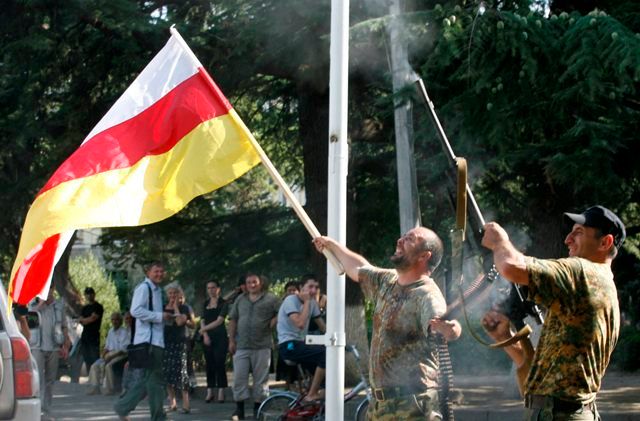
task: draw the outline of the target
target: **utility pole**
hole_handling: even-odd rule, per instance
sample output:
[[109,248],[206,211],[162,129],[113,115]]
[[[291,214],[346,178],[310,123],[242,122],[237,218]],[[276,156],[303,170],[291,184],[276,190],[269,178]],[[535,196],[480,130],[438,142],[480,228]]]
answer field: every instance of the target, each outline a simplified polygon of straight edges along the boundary
[[[396,148],[398,193],[399,197],[399,214],[401,235],[413,228],[421,225],[420,210],[414,154],[412,111],[412,105],[410,101],[396,98],[394,102],[394,113]],[[390,22],[388,29],[393,92],[395,94],[412,81],[413,72],[409,65],[406,39],[400,17],[401,13],[400,0],[391,0],[389,6]]]

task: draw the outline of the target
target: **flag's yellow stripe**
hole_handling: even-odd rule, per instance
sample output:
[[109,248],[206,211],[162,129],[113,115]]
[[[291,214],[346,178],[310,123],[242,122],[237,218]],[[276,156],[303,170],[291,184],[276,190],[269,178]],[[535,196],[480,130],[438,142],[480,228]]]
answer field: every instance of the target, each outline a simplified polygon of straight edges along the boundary
[[[109,171],[65,182],[41,194],[31,206],[23,230],[23,236],[16,262],[21,262],[31,249],[52,235],[72,229],[83,229],[97,227],[144,225],[162,220],[176,213],[195,197],[207,193],[227,184],[239,177],[261,161],[244,130],[236,121],[241,121],[233,109],[227,114],[207,121],[197,126],[170,150],[164,154],[147,156],[131,167]],[[17,268],[13,267],[12,280]]]

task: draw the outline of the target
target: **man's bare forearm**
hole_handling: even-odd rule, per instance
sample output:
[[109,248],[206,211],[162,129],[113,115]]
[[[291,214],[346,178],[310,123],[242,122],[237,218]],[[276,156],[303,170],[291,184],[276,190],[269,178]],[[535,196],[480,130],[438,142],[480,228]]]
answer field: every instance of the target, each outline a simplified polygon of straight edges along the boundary
[[229,320],[228,329],[228,333],[229,339],[235,342],[236,332],[236,328],[237,324],[236,320],[232,319]]
[[313,241],[317,249],[321,252],[323,248],[325,248],[333,253],[340,262],[344,268],[346,273],[353,281],[358,282],[358,271],[361,267],[369,265],[369,262],[362,256],[356,253],[329,237],[319,237]]
[[524,285],[528,285],[529,281],[524,255],[516,249],[511,242],[507,233],[500,225],[494,222],[491,222],[484,225],[485,233],[482,240],[482,245],[493,251],[494,264],[501,275],[511,282]]
[[509,242],[507,242],[494,249],[494,263],[500,274],[508,280],[517,284],[528,285],[529,281],[528,273],[526,267],[525,258],[523,254],[516,250],[514,246]]

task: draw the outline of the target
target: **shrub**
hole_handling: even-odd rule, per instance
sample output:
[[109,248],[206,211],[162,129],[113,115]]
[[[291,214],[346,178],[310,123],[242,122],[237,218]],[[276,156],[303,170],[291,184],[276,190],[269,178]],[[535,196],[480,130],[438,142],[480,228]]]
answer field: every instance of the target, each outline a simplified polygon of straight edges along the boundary
[[112,312],[120,311],[120,305],[115,284],[104,268],[100,264],[96,257],[92,254],[85,254],[70,258],[69,267],[69,274],[74,285],[81,294],[86,287],[92,287],[96,293],[96,301],[100,303],[104,307],[104,311],[101,329],[101,348],[105,343],[105,339],[108,331],[111,326],[110,321],[110,316]]

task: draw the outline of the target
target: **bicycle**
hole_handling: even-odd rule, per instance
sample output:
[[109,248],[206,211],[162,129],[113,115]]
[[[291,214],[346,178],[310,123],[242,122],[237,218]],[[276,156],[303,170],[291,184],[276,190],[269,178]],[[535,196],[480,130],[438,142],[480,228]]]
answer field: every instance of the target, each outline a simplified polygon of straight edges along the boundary
[[[257,411],[257,419],[261,421],[300,421],[304,420],[319,421],[325,421],[325,406],[324,401],[320,402],[304,402],[304,395],[289,391],[283,391],[274,394],[265,399]],[[354,416],[355,421],[366,421],[368,408],[372,397],[371,389],[367,379],[360,365],[360,356],[356,347],[352,345],[346,345],[345,350],[353,355],[356,360],[361,381],[345,394],[343,399],[345,403],[359,396],[360,392],[365,391],[365,395],[358,404],[355,411]]]

